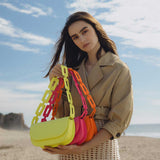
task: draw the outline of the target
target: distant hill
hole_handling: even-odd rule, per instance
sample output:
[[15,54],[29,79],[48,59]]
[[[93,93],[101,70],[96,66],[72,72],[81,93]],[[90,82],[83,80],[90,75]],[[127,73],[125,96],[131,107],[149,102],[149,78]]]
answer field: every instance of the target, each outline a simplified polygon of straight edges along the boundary
[[25,130],[29,129],[25,123],[24,122],[24,118],[22,113],[13,113],[5,114],[5,115],[1,113],[0,114],[0,127],[6,129],[12,129]]

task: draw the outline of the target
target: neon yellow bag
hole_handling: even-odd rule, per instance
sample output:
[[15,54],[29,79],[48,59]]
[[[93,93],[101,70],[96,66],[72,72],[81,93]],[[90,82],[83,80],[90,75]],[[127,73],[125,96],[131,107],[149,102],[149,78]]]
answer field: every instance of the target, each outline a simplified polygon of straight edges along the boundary
[[53,78],[48,86],[49,90],[46,90],[46,91],[42,99],[42,103],[43,102],[42,104],[41,102],[36,111],[36,115],[37,116],[33,117],[32,122],[30,129],[30,135],[31,141],[33,145],[38,146],[42,148],[45,146],[57,147],[59,145],[66,145],[70,143],[73,139],[75,135],[75,121],[74,123],[75,112],[73,104],[72,97],[70,91],[69,82],[67,76],[68,78],[68,71],[67,67],[63,66],[61,66],[63,77],[64,75],[64,82],[67,95],[69,103],[70,109],[70,116],[54,120],[47,121],[40,123],[36,123],[38,122],[38,118],[42,113],[45,108],[45,106],[48,102],[52,94],[52,91],[55,90],[56,87],[59,82],[60,81],[56,78]]

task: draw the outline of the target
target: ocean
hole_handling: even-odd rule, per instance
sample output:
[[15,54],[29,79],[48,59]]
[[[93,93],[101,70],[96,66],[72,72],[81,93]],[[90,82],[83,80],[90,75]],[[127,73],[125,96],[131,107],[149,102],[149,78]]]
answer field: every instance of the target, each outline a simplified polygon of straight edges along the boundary
[[147,137],[160,138],[160,124],[132,124],[126,129],[125,134],[127,136],[143,136]]

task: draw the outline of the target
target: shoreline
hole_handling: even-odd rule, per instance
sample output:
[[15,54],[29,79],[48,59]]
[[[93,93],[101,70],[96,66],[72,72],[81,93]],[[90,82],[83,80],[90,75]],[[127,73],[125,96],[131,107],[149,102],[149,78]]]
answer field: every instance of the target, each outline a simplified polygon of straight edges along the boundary
[[[2,160],[45,160],[58,160],[58,156],[49,154],[43,151],[40,147],[36,147],[32,145],[30,140],[29,131],[24,130],[9,130],[1,129],[0,127],[0,156]],[[122,135],[118,140],[119,144],[120,154],[121,160],[144,160],[142,159],[149,160],[159,160],[160,158],[160,149],[159,151],[160,145],[160,138],[147,137],[139,136],[134,136]]]

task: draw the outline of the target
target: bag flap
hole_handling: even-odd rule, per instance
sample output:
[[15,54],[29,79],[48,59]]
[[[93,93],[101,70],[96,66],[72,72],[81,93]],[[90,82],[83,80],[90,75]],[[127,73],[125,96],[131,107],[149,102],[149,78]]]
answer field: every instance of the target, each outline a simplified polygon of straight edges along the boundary
[[35,124],[32,125],[30,129],[30,133],[31,139],[32,139],[36,141],[47,139],[56,138],[63,135],[67,131],[68,127],[69,126],[71,121],[75,121],[73,120],[71,120],[70,117],[63,117],[65,118],[55,119],[57,120],[52,120],[48,121]]

